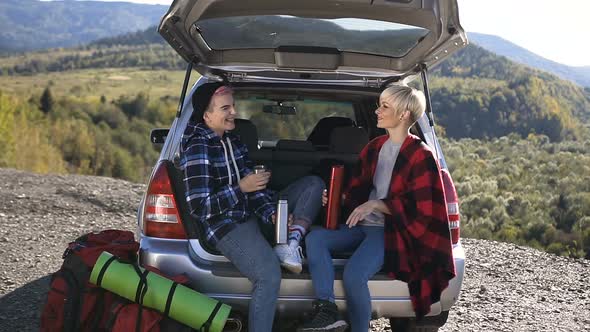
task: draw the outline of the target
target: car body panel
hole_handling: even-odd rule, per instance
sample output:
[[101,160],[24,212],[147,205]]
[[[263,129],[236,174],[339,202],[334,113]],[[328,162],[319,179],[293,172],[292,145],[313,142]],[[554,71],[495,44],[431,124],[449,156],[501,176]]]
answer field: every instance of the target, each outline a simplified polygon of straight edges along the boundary
[[[140,259],[143,264],[154,266],[171,275],[184,274],[189,277],[191,288],[213,298],[219,299],[225,303],[242,308],[246,308],[249,300],[252,285],[245,277],[235,275],[237,273],[225,257],[216,255],[216,263],[208,259],[208,255],[200,256],[205,252],[197,240],[174,240],[149,237],[141,234],[140,239]],[[381,274],[368,281],[371,294],[373,317],[413,317],[414,315],[406,283],[398,280],[391,280]],[[297,317],[302,312],[311,308],[311,303],[315,298],[311,280],[308,274],[294,275],[284,272],[278,300],[277,310],[282,317]],[[465,264],[465,253],[460,243],[453,246],[453,253],[457,276],[450,281],[449,285],[441,295],[441,301],[432,305],[429,317],[438,315],[443,311],[448,311],[458,299],[462,283]],[[334,286],[336,301],[340,310],[346,311],[345,297],[341,277],[337,277]],[[337,260],[337,271],[345,264],[346,260]],[[214,269],[214,264],[221,265],[221,268]],[[337,272],[337,276],[342,275]]]

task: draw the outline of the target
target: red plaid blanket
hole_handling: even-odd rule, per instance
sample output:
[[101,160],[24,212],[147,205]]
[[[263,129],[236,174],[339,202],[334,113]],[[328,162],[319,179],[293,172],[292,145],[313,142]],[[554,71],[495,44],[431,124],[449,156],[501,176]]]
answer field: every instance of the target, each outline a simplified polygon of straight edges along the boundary
[[[391,215],[386,215],[385,226],[385,256],[384,269],[393,278],[407,282],[413,306],[417,317],[421,318],[429,312],[431,304],[439,301],[441,293],[448,285],[449,280],[455,276],[455,271],[447,212],[439,166],[430,148],[414,135],[409,135],[402,144],[392,175],[388,197],[384,201],[391,211]],[[372,181],[381,147],[389,136],[380,136],[370,142],[359,155],[359,160],[346,191],[345,205],[348,211],[367,201],[372,185]]]

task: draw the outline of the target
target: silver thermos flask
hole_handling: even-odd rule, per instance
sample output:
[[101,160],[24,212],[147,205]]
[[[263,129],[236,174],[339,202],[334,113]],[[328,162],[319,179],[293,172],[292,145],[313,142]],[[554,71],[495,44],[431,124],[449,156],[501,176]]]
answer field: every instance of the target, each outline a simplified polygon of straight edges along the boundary
[[275,230],[275,240],[276,244],[286,244],[288,241],[288,203],[287,199],[279,198],[277,205],[276,213]]

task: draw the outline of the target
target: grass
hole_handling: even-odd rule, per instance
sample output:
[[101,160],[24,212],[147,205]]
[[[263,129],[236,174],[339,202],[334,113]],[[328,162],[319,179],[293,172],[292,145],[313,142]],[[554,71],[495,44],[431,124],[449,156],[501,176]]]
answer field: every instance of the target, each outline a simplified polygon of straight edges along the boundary
[[[48,85],[51,89],[52,93],[56,96],[70,95],[80,98],[94,99],[103,96],[110,100],[123,95],[135,95],[140,92],[146,92],[153,97],[162,97],[167,96],[178,97],[181,91],[185,70],[144,70],[137,68],[107,68],[105,69],[92,69],[63,72],[45,73],[33,75],[0,76],[0,90],[13,94],[23,96],[40,95]],[[200,76],[197,72],[192,71],[190,87]]]

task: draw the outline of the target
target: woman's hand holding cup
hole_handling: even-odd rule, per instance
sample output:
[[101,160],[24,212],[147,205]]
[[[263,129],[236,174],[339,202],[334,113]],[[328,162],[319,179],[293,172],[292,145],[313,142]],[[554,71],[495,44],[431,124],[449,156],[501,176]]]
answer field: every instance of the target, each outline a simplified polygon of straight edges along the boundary
[[252,173],[249,174],[240,180],[239,185],[241,192],[248,193],[256,191],[265,189],[269,181],[270,177],[270,172],[261,172],[256,174]]

